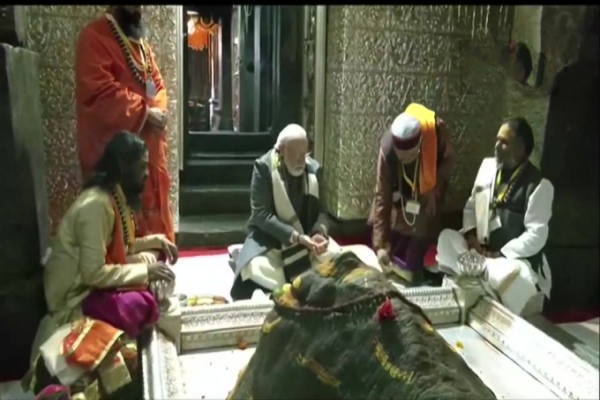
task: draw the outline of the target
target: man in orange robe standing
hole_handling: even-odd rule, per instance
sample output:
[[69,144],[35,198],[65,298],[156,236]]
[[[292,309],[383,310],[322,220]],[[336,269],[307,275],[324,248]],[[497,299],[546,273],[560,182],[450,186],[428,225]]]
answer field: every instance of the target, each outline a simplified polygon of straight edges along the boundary
[[167,165],[167,134],[166,127],[167,95],[163,80],[149,45],[144,38],[144,27],[142,21],[142,6],[110,6],[106,15],[91,22],[81,30],[77,43],[75,68],[76,82],[76,100],[77,136],[80,162],[84,181],[89,178],[107,143],[120,131],[129,131],[139,135],[146,142],[149,152],[149,174],[142,197],[142,209],[138,219],[139,234],[143,235],[160,233],[165,234],[170,241],[174,241],[174,229],[168,200],[170,181]]

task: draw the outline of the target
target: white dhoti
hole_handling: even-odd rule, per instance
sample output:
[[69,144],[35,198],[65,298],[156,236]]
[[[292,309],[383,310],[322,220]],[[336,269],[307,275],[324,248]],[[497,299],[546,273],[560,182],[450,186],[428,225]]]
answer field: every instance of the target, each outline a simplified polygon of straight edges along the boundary
[[[506,307],[515,314],[521,314],[530,300],[539,293],[536,287],[538,277],[527,260],[501,258],[486,258],[486,272],[484,277]],[[462,233],[445,228],[440,234],[437,247],[437,261],[439,265],[456,273],[460,270],[458,264],[458,257],[469,249]]]
[[[262,287],[271,291],[285,284],[286,280],[283,269],[283,261],[280,250],[274,249],[262,255],[254,257],[241,272],[242,281],[251,280]],[[327,261],[337,254],[348,251],[353,252],[363,263],[381,271],[376,254],[368,246],[360,245],[339,246],[333,239],[329,239],[329,244],[326,252],[318,256],[310,255],[311,265],[315,266]],[[233,259],[237,252],[233,246],[228,250]]]

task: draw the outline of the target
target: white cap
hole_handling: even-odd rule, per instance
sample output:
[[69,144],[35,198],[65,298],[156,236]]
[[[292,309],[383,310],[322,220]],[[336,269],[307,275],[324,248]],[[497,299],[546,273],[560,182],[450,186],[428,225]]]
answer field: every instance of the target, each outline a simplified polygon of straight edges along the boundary
[[419,121],[414,117],[406,113],[402,113],[396,117],[392,124],[391,128],[391,132],[395,139],[402,141],[406,140],[410,140],[414,138],[420,133],[421,127]]

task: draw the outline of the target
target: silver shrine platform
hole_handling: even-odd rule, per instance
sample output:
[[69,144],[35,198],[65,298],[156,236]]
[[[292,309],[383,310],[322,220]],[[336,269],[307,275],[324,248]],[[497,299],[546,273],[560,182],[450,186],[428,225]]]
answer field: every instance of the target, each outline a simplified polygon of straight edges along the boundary
[[[496,395],[500,399],[599,399],[599,371],[552,338],[523,319],[513,314],[497,302],[483,295],[482,291],[476,288],[441,287],[427,288],[399,289],[408,299],[421,307],[432,321],[440,334],[464,359],[471,368]],[[245,301],[226,305],[188,307],[182,308],[179,336],[172,341],[155,329],[149,345],[143,354],[144,399],[225,399],[234,386],[239,373],[246,365],[254,352],[263,320],[274,304],[270,301],[255,302]]]

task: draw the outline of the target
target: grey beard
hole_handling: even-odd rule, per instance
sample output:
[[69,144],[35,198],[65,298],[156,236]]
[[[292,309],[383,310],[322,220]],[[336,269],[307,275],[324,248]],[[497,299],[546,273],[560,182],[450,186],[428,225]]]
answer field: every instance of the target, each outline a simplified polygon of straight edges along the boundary
[[304,167],[300,169],[301,168],[295,169],[291,169],[286,166],[286,168],[289,174],[293,177],[297,177],[301,176],[304,173],[305,169]]

